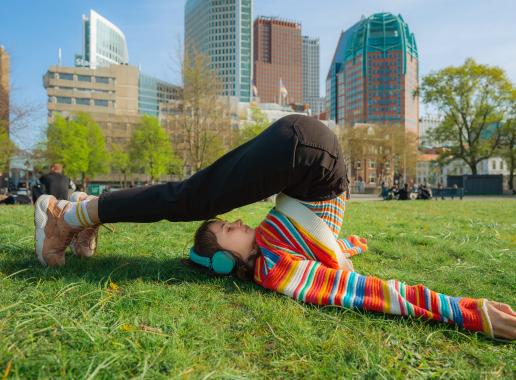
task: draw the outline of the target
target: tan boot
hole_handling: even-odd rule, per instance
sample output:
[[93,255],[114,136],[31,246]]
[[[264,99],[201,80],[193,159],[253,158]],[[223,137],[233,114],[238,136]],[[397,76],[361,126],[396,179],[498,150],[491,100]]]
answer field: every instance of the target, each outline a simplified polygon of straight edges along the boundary
[[39,260],[44,266],[56,267],[65,265],[65,251],[76,233],[81,230],[70,227],[64,220],[64,214],[71,206],[71,202],[64,200],[58,201],[53,195],[41,195],[38,199],[35,205],[35,214],[34,218],[35,228],[35,246],[36,254]]
[[[81,257],[90,257],[95,254],[98,238],[98,234],[99,226],[95,226],[86,228],[77,234],[72,241],[70,246],[72,251],[76,256]],[[89,196],[83,192],[73,192],[70,197],[70,201],[75,202],[83,201],[88,199],[94,198],[93,196]]]

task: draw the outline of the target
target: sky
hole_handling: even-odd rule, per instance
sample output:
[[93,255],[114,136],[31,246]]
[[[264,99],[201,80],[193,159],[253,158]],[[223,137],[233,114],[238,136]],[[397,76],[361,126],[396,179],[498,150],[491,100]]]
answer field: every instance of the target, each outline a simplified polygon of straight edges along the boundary
[[[11,57],[11,101],[19,107],[31,107],[37,110],[24,129],[12,138],[23,148],[28,148],[43,138],[46,125],[46,93],[41,79],[50,65],[58,63],[58,48],[62,49],[62,64],[73,66],[74,54],[82,52],[82,16],[92,8],[118,26],[126,36],[129,54],[129,63],[140,67],[144,73],[175,83],[180,83],[177,58],[184,36],[184,0],[2,0],[0,11],[0,45],[4,45]],[[341,32],[365,16],[378,12],[400,13],[415,36],[419,53],[420,77],[450,65],[460,65],[470,56],[480,63],[502,67],[512,82],[516,84],[516,0],[260,0],[253,0],[253,16],[274,16],[299,22],[302,26],[302,34],[320,39],[320,91],[323,96],[325,89],[325,79]]]

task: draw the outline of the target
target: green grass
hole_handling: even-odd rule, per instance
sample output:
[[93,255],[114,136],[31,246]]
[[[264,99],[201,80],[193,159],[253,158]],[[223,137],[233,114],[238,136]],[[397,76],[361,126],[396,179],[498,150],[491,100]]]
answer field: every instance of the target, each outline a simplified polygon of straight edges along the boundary
[[[0,207],[0,378],[7,369],[9,378],[306,378],[514,378],[516,374],[515,344],[493,341],[479,334],[473,334],[449,325],[333,307],[309,306],[236,279],[210,276],[182,263],[198,223],[118,224],[114,234],[102,229],[98,255],[88,260],[80,260],[68,254],[65,268],[57,270],[42,268],[34,257],[32,211],[30,207]],[[516,305],[516,200],[378,202],[349,202],[342,235],[353,233],[369,238],[369,252],[354,259],[355,268],[359,273],[399,279],[411,284],[422,283],[434,290],[453,295],[490,298]],[[271,203],[261,203],[234,210],[225,216],[230,219],[241,217],[248,225],[257,226],[270,207]]]

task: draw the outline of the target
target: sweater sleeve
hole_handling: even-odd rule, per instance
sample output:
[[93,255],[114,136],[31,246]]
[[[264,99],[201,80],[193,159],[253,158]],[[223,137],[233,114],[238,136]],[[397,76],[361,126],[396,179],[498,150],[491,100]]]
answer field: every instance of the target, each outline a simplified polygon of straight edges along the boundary
[[339,238],[337,241],[341,248],[343,252],[348,258],[359,254],[363,254],[367,249],[367,239],[359,237],[355,235],[352,235],[346,238]]
[[301,260],[285,255],[279,259],[260,283],[265,288],[282,293],[305,303],[321,305],[332,305],[397,315],[418,317],[456,324],[463,328],[474,331],[479,331],[491,336],[492,331],[489,320],[484,309],[484,299],[477,299],[461,297],[454,297],[435,292],[420,284],[411,286],[396,280],[384,280],[371,276],[364,276],[355,272],[335,269],[327,267],[319,262],[311,260]]

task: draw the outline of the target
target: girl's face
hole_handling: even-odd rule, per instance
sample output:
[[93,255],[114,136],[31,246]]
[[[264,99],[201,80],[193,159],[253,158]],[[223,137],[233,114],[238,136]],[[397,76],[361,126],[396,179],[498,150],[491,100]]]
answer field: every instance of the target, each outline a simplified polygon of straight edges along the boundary
[[255,234],[255,230],[252,228],[242,223],[243,222],[239,219],[231,223],[226,221],[214,221],[207,227],[215,234],[218,243],[223,249],[231,252],[237,255],[243,262],[247,263],[249,258],[256,253]]

